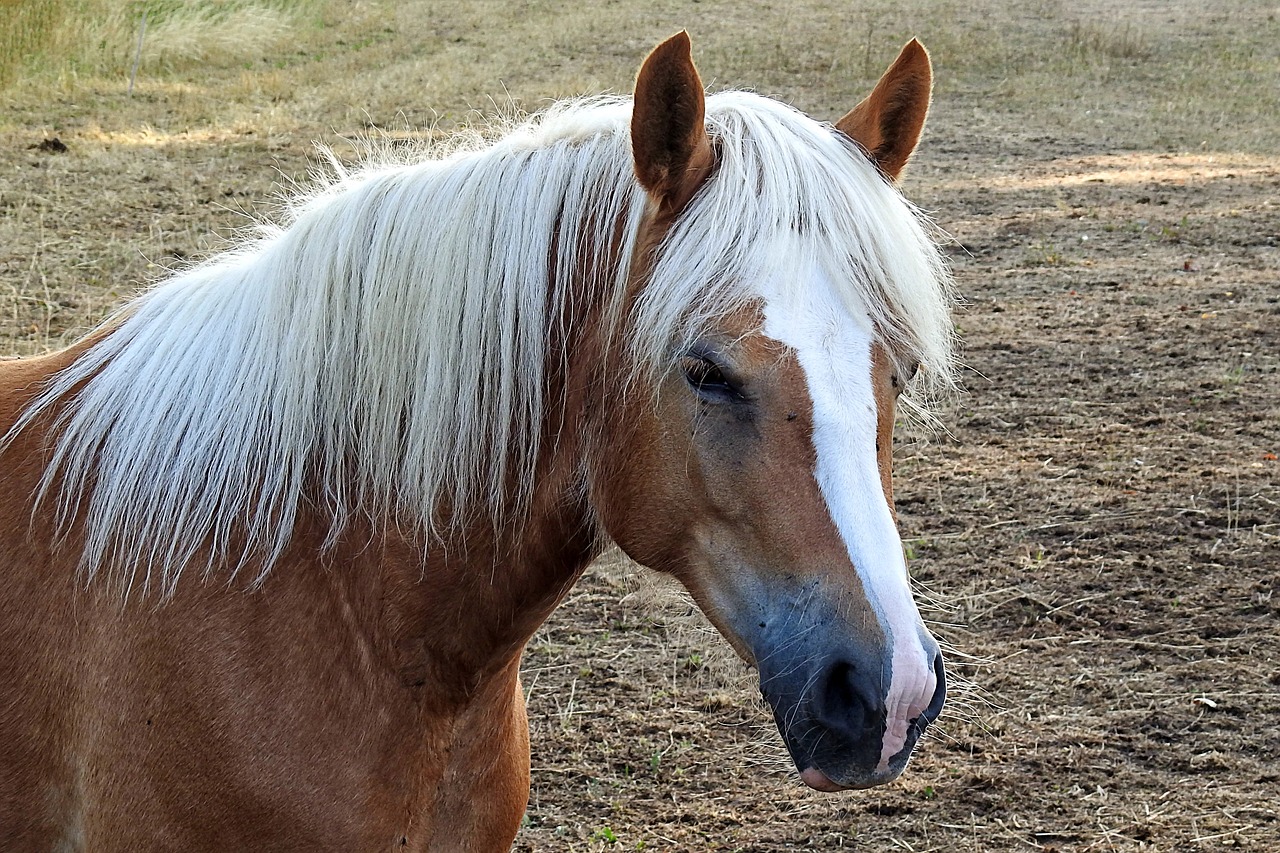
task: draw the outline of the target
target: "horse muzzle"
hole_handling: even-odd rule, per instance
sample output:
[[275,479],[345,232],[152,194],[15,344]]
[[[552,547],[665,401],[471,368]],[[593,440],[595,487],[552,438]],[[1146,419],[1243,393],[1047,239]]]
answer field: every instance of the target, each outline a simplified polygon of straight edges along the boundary
[[890,782],[901,774],[922,732],[942,711],[946,692],[942,657],[933,638],[922,632],[926,664],[904,665],[902,656],[885,655],[882,661],[851,649],[814,655],[810,649],[796,649],[796,654],[759,655],[761,689],[802,780],[813,789],[830,792],[871,787]]

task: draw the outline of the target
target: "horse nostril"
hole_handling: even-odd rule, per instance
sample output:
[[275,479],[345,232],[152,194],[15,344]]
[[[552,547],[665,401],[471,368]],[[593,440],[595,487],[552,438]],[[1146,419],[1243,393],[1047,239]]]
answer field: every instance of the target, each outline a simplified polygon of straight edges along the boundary
[[944,705],[946,696],[946,680],[942,654],[938,653],[933,662],[933,669],[936,679],[936,686],[930,703],[920,716],[919,726],[921,730],[936,719],[940,714]]
[[885,715],[885,710],[882,702],[869,700],[864,689],[863,680],[852,663],[845,661],[836,661],[828,670],[820,695],[819,718],[827,727],[858,737],[869,729],[882,727]]
[[841,661],[834,664],[827,674],[823,706],[830,708],[844,708],[856,702],[856,692],[851,682],[854,672],[853,665]]

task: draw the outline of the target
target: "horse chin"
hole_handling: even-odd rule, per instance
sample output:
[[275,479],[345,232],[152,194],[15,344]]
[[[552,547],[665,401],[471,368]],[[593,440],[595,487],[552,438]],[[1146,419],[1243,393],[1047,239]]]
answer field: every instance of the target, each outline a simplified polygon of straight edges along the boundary
[[845,791],[867,789],[887,784],[898,778],[905,767],[906,761],[901,766],[887,771],[855,776],[851,778],[833,779],[821,770],[813,766],[807,767],[799,771],[801,781],[810,788],[825,793],[837,793]]
[[[790,725],[779,729],[803,783],[814,790],[829,793],[872,788],[893,782],[903,773],[918,742],[923,726],[915,721],[909,725],[906,739],[900,744],[886,745],[884,730],[869,732],[867,737],[851,738],[845,733],[830,729],[817,720],[798,716],[793,708],[780,714],[775,708],[775,721],[790,720]],[[884,755],[891,748],[898,748],[893,755]]]

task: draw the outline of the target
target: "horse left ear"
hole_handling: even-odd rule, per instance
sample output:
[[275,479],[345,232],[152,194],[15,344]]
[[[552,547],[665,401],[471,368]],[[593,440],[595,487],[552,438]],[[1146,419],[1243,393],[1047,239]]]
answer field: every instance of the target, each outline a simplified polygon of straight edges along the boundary
[[714,159],[705,125],[705,96],[702,82],[692,62],[690,39],[682,30],[657,46],[645,60],[637,76],[631,132],[635,172],[640,183],[665,213],[673,215],[681,211],[710,173]]
[[903,49],[867,97],[835,124],[837,128],[860,144],[888,177],[894,180],[898,178],[918,143],[926,118],[931,97],[932,75],[930,59],[926,50],[916,39],[912,39]]

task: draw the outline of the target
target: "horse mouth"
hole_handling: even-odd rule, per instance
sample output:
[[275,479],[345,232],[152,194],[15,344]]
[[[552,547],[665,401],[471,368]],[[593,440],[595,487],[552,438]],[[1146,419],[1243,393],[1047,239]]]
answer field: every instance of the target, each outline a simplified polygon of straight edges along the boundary
[[800,771],[800,779],[809,788],[824,793],[838,793],[848,791],[869,789],[887,784],[897,779],[906,765],[904,761],[900,768],[870,778],[847,783],[836,782],[819,769],[815,767],[808,767]]
[[[916,717],[892,722],[882,701],[828,704],[821,699],[793,693],[766,695],[780,732],[802,781],[810,788],[827,793],[875,787],[895,781],[905,769],[926,728],[940,715],[945,699],[945,677],[940,654],[933,663],[937,686],[927,707],[918,710]],[[838,696],[842,691],[829,691]]]
[[808,788],[826,793],[867,789],[884,785],[896,780],[906,768],[923,728],[922,724],[914,721],[910,726],[912,733],[904,747],[888,761],[882,761],[870,766],[866,760],[859,760],[861,755],[873,750],[875,743],[847,745],[845,749],[817,750],[809,737],[798,743],[783,735],[801,779]]

